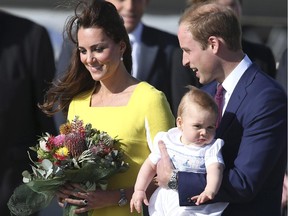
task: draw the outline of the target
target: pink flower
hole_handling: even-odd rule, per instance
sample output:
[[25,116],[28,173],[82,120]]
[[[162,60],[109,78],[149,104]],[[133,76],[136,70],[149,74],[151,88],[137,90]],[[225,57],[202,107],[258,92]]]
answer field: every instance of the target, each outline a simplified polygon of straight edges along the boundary
[[58,136],[54,137],[53,142],[56,147],[59,147],[64,145],[65,137],[65,135],[63,134],[59,134],[61,135],[56,135]]

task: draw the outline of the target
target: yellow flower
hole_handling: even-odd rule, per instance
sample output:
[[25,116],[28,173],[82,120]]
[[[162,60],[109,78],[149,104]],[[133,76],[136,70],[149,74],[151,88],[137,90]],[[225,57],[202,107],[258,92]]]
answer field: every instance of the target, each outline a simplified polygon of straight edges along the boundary
[[68,148],[64,146],[65,147],[62,147],[57,150],[56,149],[55,156],[56,158],[60,160],[63,160],[68,156],[69,152]]
[[67,122],[68,123],[62,124],[59,128],[60,134],[66,134],[64,135],[71,133],[72,129],[71,123]]

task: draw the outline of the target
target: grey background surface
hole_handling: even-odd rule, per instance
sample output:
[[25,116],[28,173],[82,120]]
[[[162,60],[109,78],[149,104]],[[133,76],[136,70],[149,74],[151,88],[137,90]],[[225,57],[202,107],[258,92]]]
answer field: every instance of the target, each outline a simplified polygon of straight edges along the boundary
[[[243,37],[251,41],[265,44],[271,48],[277,61],[279,60],[281,55],[287,44],[287,0],[242,0],[243,4],[241,22],[244,27],[243,30]],[[49,31],[55,52],[55,60],[58,58],[62,42],[62,36],[63,26],[67,17],[72,14],[72,7],[74,0],[0,0],[0,9],[3,9],[20,16],[26,17],[45,26]],[[148,7],[144,16],[144,23],[156,27],[174,34],[177,34],[178,22],[179,17],[185,7],[186,0],[150,0]]]

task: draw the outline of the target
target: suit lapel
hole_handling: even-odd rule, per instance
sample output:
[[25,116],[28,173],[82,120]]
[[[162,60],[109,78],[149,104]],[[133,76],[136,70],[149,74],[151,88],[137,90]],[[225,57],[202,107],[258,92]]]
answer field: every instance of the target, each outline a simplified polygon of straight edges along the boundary
[[254,65],[251,65],[247,70],[242,76],[236,86],[233,92],[227,105],[226,109],[222,118],[221,123],[217,131],[217,135],[221,137],[221,136],[225,130],[226,132],[226,130],[237,115],[238,110],[240,106],[244,100],[247,94],[247,90],[246,92],[247,87],[251,84],[255,76],[255,72],[256,72]]
[[[217,131],[217,133],[221,138],[222,133],[227,130],[227,129],[236,116],[236,114],[238,110],[246,95],[246,92],[245,87],[241,81],[241,83],[239,82],[234,90],[232,95],[228,103],[225,111],[223,116],[219,127]],[[241,90],[241,91],[238,90],[242,89]]]

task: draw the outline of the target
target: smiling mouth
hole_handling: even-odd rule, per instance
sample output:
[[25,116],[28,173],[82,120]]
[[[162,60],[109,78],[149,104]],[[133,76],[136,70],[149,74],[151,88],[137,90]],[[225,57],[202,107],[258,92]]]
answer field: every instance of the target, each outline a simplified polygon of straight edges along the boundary
[[90,66],[90,70],[97,71],[101,70],[103,66]]
[[136,18],[136,16],[134,15],[124,15],[122,16],[124,20],[128,21],[132,21],[130,20],[134,21]]
[[194,73],[195,73],[199,70],[197,68],[191,68]]

